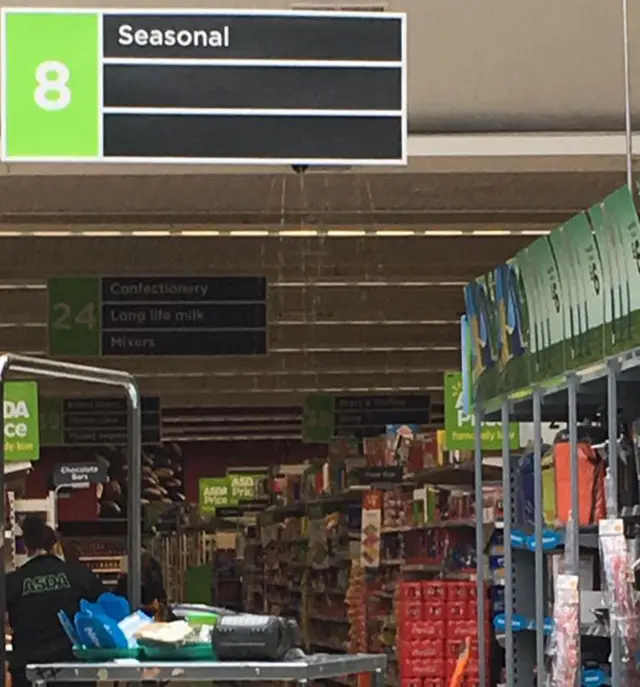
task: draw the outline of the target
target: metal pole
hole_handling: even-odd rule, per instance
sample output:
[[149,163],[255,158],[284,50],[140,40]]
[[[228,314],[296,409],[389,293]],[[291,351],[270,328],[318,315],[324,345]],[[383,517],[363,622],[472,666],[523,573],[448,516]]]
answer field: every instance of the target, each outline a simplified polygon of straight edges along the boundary
[[541,412],[542,392],[536,388],[533,393],[534,467],[534,499],[535,521],[535,614],[537,683],[538,687],[544,687],[545,683],[544,619],[544,574],[543,531],[544,526],[543,513],[541,456],[542,450]]
[[627,185],[633,194],[633,139],[632,118],[631,85],[630,45],[629,26],[629,4],[628,0],[622,0],[623,30],[624,64],[625,113],[625,132],[626,154]]
[[138,608],[141,604],[141,592],[142,576],[141,553],[142,546],[141,525],[142,516],[141,508],[141,398],[137,385],[133,381],[126,386],[128,410],[128,519],[127,525],[128,545],[128,594],[132,608]]
[[579,490],[578,441],[578,436],[577,427],[578,423],[577,408],[577,390],[578,384],[575,375],[570,375],[568,381],[568,413],[570,457],[571,497],[572,527],[571,537],[574,544],[574,549],[572,553],[571,560],[572,573],[579,574],[579,533],[580,529],[579,510]]
[[[608,364],[607,375],[607,416],[609,447],[609,461],[612,489],[615,500],[615,512],[608,515],[617,516],[618,506],[618,456],[617,431],[618,427],[617,416],[618,403],[617,394],[617,361],[610,360]],[[616,624],[612,619],[610,625],[612,650],[611,655],[611,687],[621,687],[621,646]]]
[[[5,488],[4,469],[5,463],[4,440],[4,381],[8,365],[8,357],[3,355],[0,359],[0,400],[2,400],[0,415],[0,425],[3,429],[2,438],[0,441],[0,521],[1,525],[0,562],[0,618],[4,621],[6,614],[6,585],[5,580],[6,576],[4,563],[5,557],[5,548],[6,538],[5,531],[6,527],[5,520]],[[6,658],[6,646],[3,634],[0,644],[0,669],[2,676],[2,681],[0,684],[4,685]]]
[[513,564],[511,535],[512,523],[512,496],[511,473],[511,455],[509,439],[509,403],[505,400],[502,405],[501,416],[503,436],[502,442],[503,478],[503,498],[504,576],[505,592],[504,596],[505,616],[505,651],[506,687],[515,687],[514,660],[514,639],[512,623],[513,615]]
[[483,411],[480,405],[476,405],[474,429],[475,449],[474,460],[476,536],[476,570],[477,604],[478,661],[479,675],[479,685],[486,685],[485,624],[486,613],[485,609],[486,599],[484,582],[485,564],[484,548],[483,497],[482,440],[481,432],[482,428]]
[[[568,415],[569,431],[571,510],[572,514],[571,525],[571,540],[573,544],[573,549],[571,553],[571,572],[577,576],[580,571],[580,557],[579,538],[580,534],[579,499],[579,474],[578,451],[578,419],[577,398],[578,380],[573,374],[568,377]],[[580,671],[577,672],[573,687],[578,687],[581,683]],[[578,655],[576,659],[580,665],[580,646],[578,643]]]

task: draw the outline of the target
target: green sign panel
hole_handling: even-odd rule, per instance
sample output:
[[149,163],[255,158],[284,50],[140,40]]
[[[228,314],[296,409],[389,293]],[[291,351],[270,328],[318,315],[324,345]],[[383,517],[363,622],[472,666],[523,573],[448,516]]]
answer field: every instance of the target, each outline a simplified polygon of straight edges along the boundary
[[231,473],[221,478],[200,478],[199,483],[199,513],[213,515],[218,507],[236,506],[242,501],[250,501],[256,498],[258,483],[265,478],[265,474]]
[[220,478],[201,478],[199,481],[199,510],[202,515],[214,515],[217,508],[232,505],[230,498],[230,485],[227,476]]
[[4,9],[3,14],[4,75],[2,86],[2,156],[4,160],[65,159],[73,160],[96,159],[101,155],[102,144],[100,74],[102,69],[100,16],[98,12],[62,13],[55,11],[17,11]]
[[[473,450],[475,446],[475,414],[464,414],[462,372],[446,372],[445,377],[445,418],[446,446],[449,451],[459,450],[464,451]],[[482,442],[482,448],[486,450],[500,450],[502,446],[503,431],[501,422],[483,422],[481,430]],[[510,422],[509,429],[509,442],[512,449],[519,449],[519,424]]]
[[547,236],[541,237],[506,263],[465,286],[465,299],[470,333],[472,398],[482,402],[530,388],[532,384],[543,384],[567,371],[598,362],[607,356],[640,346],[640,224],[631,191],[623,186],[587,211],[579,213]]
[[27,381],[23,382],[5,382],[3,403],[4,413],[4,444],[5,460],[17,462],[38,460],[40,446],[38,416],[38,388],[36,382]]
[[315,394],[307,397],[303,411],[302,432],[303,442],[308,443],[329,443],[334,435],[335,429],[334,425],[335,417],[335,400],[333,396],[329,395]]

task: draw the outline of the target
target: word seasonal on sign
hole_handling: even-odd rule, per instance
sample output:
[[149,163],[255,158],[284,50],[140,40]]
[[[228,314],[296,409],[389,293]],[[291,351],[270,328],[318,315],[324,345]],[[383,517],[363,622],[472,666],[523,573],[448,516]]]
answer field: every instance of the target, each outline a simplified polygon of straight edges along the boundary
[[[102,446],[106,445],[121,446],[127,445],[129,420],[127,402],[124,398],[101,397],[97,398],[41,399],[40,410],[41,443],[46,446]],[[141,404],[142,444],[160,444],[161,434],[160,402],[158,397],[142,397]]]
[[160,162],[239,164],[406,164],[407,154],[406,15],[374,12],[138,9],[123,10],[3,8],[2,13],[3,74],[1,99],[2,157],[5,161]]
[[264,277],[115,277],[106,278],[85,277],[51,278],[48,283],[49,309],[49,353],[53,356],[206,356],[232,355],[262,355],[267,353],[267,283]]
[[5,460],[14,462],[27,461],[34,461],[39,459],[40,440],[39,433],[38,387],[36,382],[30,381],[3,382],[4,454]]
[[78,488],[93,484],[101,484],[108,481],[108,477],[106,463],[97,462],[84,462],[57,464],[54,467],[52,478],[54,486],[67,486],[73,488]]

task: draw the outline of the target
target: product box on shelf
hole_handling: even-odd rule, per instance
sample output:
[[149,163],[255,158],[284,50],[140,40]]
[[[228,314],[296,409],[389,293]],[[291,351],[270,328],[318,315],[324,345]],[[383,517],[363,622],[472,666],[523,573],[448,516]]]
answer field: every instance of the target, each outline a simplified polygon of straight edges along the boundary
[[[419,582],[400,582],[396,611],[399,627],[396,643],[401,679],[401,687],[446,687],[456,667],[461,648],[466,639],[471,639],[470,656],[464,687],[476,687],[479,673],[479,657],[476,594],[476,583],[472,581],[457,581],[436,580]],[[485,626],[485,660],[489,663],[491,630],[489,620],[490,606],[487,602]]]

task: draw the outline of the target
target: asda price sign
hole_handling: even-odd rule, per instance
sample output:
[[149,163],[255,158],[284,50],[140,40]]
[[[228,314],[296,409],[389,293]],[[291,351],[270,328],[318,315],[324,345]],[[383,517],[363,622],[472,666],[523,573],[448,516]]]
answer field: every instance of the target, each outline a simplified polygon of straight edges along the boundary
[[230,485],[227,477],[221,478],[201,478],[199,481],[199,510],[201,515],[214,515],[217,508],[232,505],[230,502]]
[[4,415],[4,443],[5,461],[34,461],[39,459],[38,389],[36,382],[4,382],[4,388],[3,411]]
[[[462,372],[446,372],[445,377],[445,418],[446,448],[450,451],[472,451],[475,446],[475,414],[464,413]],[[503,431],[501,422],[483,422],[481,426],[482,449],[487,450],[500,450],[502,446]],[[519,448],[519,423],[509,423],[509,444],[512,449]]]

